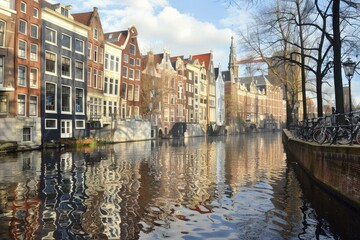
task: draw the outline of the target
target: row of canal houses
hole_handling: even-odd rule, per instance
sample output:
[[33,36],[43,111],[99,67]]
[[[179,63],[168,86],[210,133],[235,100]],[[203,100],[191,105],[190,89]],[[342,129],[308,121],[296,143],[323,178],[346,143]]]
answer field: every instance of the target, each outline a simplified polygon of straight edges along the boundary
[[[137,39],[138,33],[136,27],[132,26],[125,30],[107,33],[103,32],[98,10],[95,6],[91,12],[71,14],[71,5],[55,4],[42,0],[0,0],[0,140],[13,141],[24,147],[40,146],[45,143],[70,138],[89,138],[92,132],[112,126],[114,122],[145,119],[151,123],[152,128],[151,137],[169,133],[175,122],[189,122],[199,124],[204,132],[212,123],[222,127],[230,114],[225,112],[225,91],[232,98],[240,99],[242,86],[235,75],[237,66],[229,64],[229,71],[223,72],[213,66],[213,52],[188,57],[180,56],[170,56],[169,49],[158,55],[150,51],[144,57],[140,52]],[[235,115],[244,119],[248,114],[247,109],[237,109]],[[253,117],[258,119],[258,111]]]

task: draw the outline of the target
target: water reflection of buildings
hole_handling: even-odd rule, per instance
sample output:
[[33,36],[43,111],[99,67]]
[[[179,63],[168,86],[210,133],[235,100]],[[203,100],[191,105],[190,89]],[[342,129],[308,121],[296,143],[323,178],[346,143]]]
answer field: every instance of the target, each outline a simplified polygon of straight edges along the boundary
[[2,179],[0,186],[0,211],[2,218],[0,218],[0,239],[33,239],[36,231],[40,228],[39,220],[40,216],[39,209],[41,205],[41,201],[38,197],[41,161],[41,155],[39,151],[21,153],[11,156],[8,155],[7,158],[0,161],[0,179]]

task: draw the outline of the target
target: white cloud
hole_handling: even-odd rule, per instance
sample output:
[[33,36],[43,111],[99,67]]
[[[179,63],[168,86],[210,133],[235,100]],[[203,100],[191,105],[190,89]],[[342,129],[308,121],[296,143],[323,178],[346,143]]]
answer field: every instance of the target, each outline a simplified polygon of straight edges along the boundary
[[[180,12],[171,6],[167,0],[126,0],[122,1],[104,0],[88,0],[90,1],[77,2],[73,6],[72,12],[84,12],[91,11],[95,5],[98,7],[103,28],[105,32],[124,30],[133,24],[137,29],[139,34],[138,38],[139,46],[143,54],[152,49],[155,53],[161,53],[164,48],[168,48],[173,56],[182,55],[186,57],[196,54],[206,53],[212,50],[214,55],[214,65],[221,63],[223,71],[228,62],[229,49],[232,32],[230,28],[218,28],[212,23],[197,20],[196,16]],[[64,4],[72,4],[71,0],[61,1]]]

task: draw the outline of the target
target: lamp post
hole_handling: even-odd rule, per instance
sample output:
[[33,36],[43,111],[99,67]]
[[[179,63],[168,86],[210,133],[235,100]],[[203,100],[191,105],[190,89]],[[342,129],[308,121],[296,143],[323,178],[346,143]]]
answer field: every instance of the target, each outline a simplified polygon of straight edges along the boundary
[[349,111],[351,114],[352,110],[351,93],[351,80],[354,74],[355,69],[356,65],[356,63],[350,60],[352,59],[348,58],[346,62],[343,62],[343,67],[345,74],[346,78],[348,79],[349,89]]

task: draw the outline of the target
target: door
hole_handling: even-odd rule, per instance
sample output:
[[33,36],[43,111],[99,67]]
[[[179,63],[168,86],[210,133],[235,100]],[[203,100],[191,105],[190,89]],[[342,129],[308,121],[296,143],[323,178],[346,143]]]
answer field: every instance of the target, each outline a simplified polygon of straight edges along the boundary
[[61,120],[61,138],[71,138],[72,136],[72,120]]

